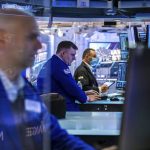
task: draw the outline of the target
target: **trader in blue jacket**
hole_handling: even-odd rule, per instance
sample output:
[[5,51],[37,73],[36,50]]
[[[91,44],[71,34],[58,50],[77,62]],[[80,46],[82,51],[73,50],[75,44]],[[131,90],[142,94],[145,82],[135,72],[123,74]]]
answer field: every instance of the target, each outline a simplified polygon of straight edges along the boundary
[[76,45],[70,41],[63,41],[59,43],[57,48],[56,55],[53,55],[51,59],[48,60],[41,70],[38,76],[37,81],[37,86],[40,92],[40,94],[43,94],[51,92],[54,93],[58,93],[65,97],[68,111],[77,111],[79,110],[78,106],[75,102],[75,100],[77,100],[82,103],[84,103],[87,101],[93,101],[99,99],[99,95],[93,94],[86,96],[85,92],[79,86],[76,82],[71,73],[69,67],[74,60],[75,60],[76,50],[78,49]]
[[33,17],[26,13],[19,10],[13,9],[0,9],[0,150],[61,150],[93,150],[93,148],[77,138],[68,134],[67,132],[60,127],[55,117],[49,114],[43,102],[40,98],[35,89],[31,85],[28,81],[21,76],[21,72],[27,67],[32,65],[34,60],[34,55],[36,54],[37,50],[41,48],[41,44],[38,39],[39,31],[36,23]]

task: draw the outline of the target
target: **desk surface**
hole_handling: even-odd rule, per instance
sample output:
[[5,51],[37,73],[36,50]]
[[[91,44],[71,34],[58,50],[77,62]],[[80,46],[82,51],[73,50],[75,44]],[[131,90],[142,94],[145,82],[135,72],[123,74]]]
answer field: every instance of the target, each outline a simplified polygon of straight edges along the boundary
[[[118,105],[116,104],[121,105],[125,104],[124,103],[124,97],[119,94],[121,93],[110,93],[112,94],[108,94],[108,98],[105,100],[101,100],[101,99],[91,102],[87,102],[83,104],[107,104],[110,105],[108,104],[113,105]],[[116,97],[120,100],[116,101],[111,101],[110,98],[112,97]],[[76,103],[81,104],[80,102],[76,101]]]
[[66,114],[66,118],[64,119],[59,119],[59,122],[62,128],[66,129],[70,134],[77,135],[90,135],[109,136],[118,136],[120,133],[120,125],[122,114],[121,112],[67,112]]
[[124,100],[114,101],[112,101],[109,99],[105,100],[99,100],[91,102],[87,102],[83,104],[124,104]]
[[[118,105],[123,104],[124,104],[124,100],[114,101],[109,100],[111,99],[104,100],[100,100],[102,99],[91,102],[87,102],[83,104],[113,104],[111,105],[116,104],[120,104]],[[82,104],[80,102],[76,101],[77,104]]]

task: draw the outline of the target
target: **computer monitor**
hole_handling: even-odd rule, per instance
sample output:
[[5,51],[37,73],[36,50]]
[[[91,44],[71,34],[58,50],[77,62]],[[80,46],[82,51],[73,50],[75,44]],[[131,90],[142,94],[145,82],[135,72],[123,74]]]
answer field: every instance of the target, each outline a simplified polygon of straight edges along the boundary
[[119,62],[118,65],[118,75],[116,83],[116,89],[123,90],[125,90],[126,84],[126,77],[127,65],[127,61],[121,61],[123,62]]
[[123,116],[122,124],[120,141],[119,150],[149,150],[150,148],[150,96],[150,50],[146,49],[141,50],[141,49],[130,50],[129,65],[127,76],[126,96],[125,97],[125,106]]
[[89,43],[88,47],[91,48],[95,49],[97,53],[97,57],[100,57],[101,61],[101,62],[112,61],[120,60],[121,56],[120,48],[120,44],[119,41],[117,42],[89,42]]
[[96,49],[103,48],[112,50],[115,49],[120,48],[119,43],[120,42],[89,42],[89,47],[92,48]]

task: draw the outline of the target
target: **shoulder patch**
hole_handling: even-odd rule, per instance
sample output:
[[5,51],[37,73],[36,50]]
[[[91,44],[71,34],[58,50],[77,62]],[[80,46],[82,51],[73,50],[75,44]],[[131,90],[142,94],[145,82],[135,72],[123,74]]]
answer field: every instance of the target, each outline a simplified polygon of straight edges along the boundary
[[78,79],[83,79],[84,77],[83,76],[79,76]]
[[69,69],[64,69],[64,73],[66,74],[70,74],[71,73]]

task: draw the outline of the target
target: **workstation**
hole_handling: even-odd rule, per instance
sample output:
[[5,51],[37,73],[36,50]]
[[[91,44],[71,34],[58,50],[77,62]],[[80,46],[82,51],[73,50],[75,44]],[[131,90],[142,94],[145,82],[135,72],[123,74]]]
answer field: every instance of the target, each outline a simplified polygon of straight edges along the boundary
[[122,112],[123,110],[124,103],[125,99],[125,93],[120,93],[120,91],[115,90],[118,92],[116,93],[111,91],[113,90],[109,89],[108,92],[102,94],[100,98],[100,99],[97,100],[92,102],[87,102],[83,104],[78,102],[77,100],[76,102],[79,106],[80,107],[80,111],[103,111],[118,112]]
[[92,102],[88,102],[84,104],[78,104],[80,108],[81,111],[104,111],[117,112],[121,112],[123,111],[124,99],[123,97],[113,97],[112,99],[110,98],[104,99],[106,100],[100,100],[102,99]]
[[[87,48],[91,48],[95,49],[96,54],[100,61],[96,61],[91,70],[99,86],[108,85],[108,90],[104,92],[99,91],[100,98],[94,101],[86,101],[85,103],[81,103],[76,99],[75,103],[79,106],[79,111],[67,111],[64,104],[65,98],[61,97],[62,103],[59,102],[59,95],[55,100],[57,99],[57,105],[51,105],[51,98],[48,97],[46,100],[49,111],[51,112],[50,107],[53,107],[54,115],[57,110],[56,116],[61,127],[65,129],[70,134],[79,137],[88,143],[96,147],[96,145],[101,145],[101,147],[105,147],[113,145],[118,145],[120,142],[120,134],[125,141],[129,141],[124,133],[129,131],[122,125],[125,118],[130,115],[129,112],[135,116],[130,116],[131,121],[136,115],[128,105],[129,103],[137,112],[140,108],[140,102],[139,98],[143,98],[133,95],[131,96],[130,90],[135,94],[136,92],[133,85],[134,83],[141,88],[136,88],[137,91],[141,90],[141,94],[145,94],[140,86],[140,83],[143,87],[148,84],[144,81],[145,85],[140,82],[136,84],[137,78],[130,76],[133,80],[133,82],[129,79],[128,72],[130,54],[130,50],[136,48],[139,43],[144,44],[148,49],[150,44],[150,18],[149,13],[150,1],[136,1],[136,7],[134,1],[122,0],[118,1],[114,0],[90,0],[86,1],[82,0],[61,1],[57,0],[53,0],[51,3],[44,0],[44,5],[42,6],[42,2],[37,3],[34,8],[43,7],[43,11],[37,10],[36,19],[38,23],[40,31],[40,40],[42,44],[42,48],[38,50],[35,59],[34,65],[26,70],[25,73],[26,78],[36,87],[37,83],[37,78],[43,66],[52,55],[56,53],[57,45],[62,41],[66,41],[66,40],[74,42],[78,47],[76,54],[76,58],[69,67],[72,75],[73,76],[77,67],[81,64],[83,52]],[[145,80],[149,81],[148,77],[144,78],[144,76],[141,72],[142,79]],[[141,116],[140,122],[143,122],[142,126],[144,127],[146,121],[143,121]],[[133,89],[130,88],[127,81],[130,81],[130,85]],[[147,101],[145,96],[142,101]],[[16,6],[19,6],[19,2],[16,2]],[[135,103],[139,106],[135,107],[133,103]],[[142,108],[143,114],[144,116],[146,114]],[[143,108],[147,106],[142,103]],[[7,7],[9,4],[5,5],[2,7]],[[140,76],[138,76],[138,80],[141,80]],[[136,138],[131,134],[131,138]],[[129,100],[134,102],[130,104]],[[135,118],[137,124],[138,123],[137,118]],[[2,4],[6,4],[4,0]],[[127,90],[129,94],[125,94]],[[133,71],[133,66],[130,65]],[[122,144],[127,145],[127,142]],[[145,135],[141,137],[146,138]],[[83,86],[81,82],[80,86]],[[146,104],[149,105],[148,101]],[[147,58],[145,59],[149,62]],[[140,61],[138,65],[140,66]],[[124,150],[125,148],[120,149]]]

